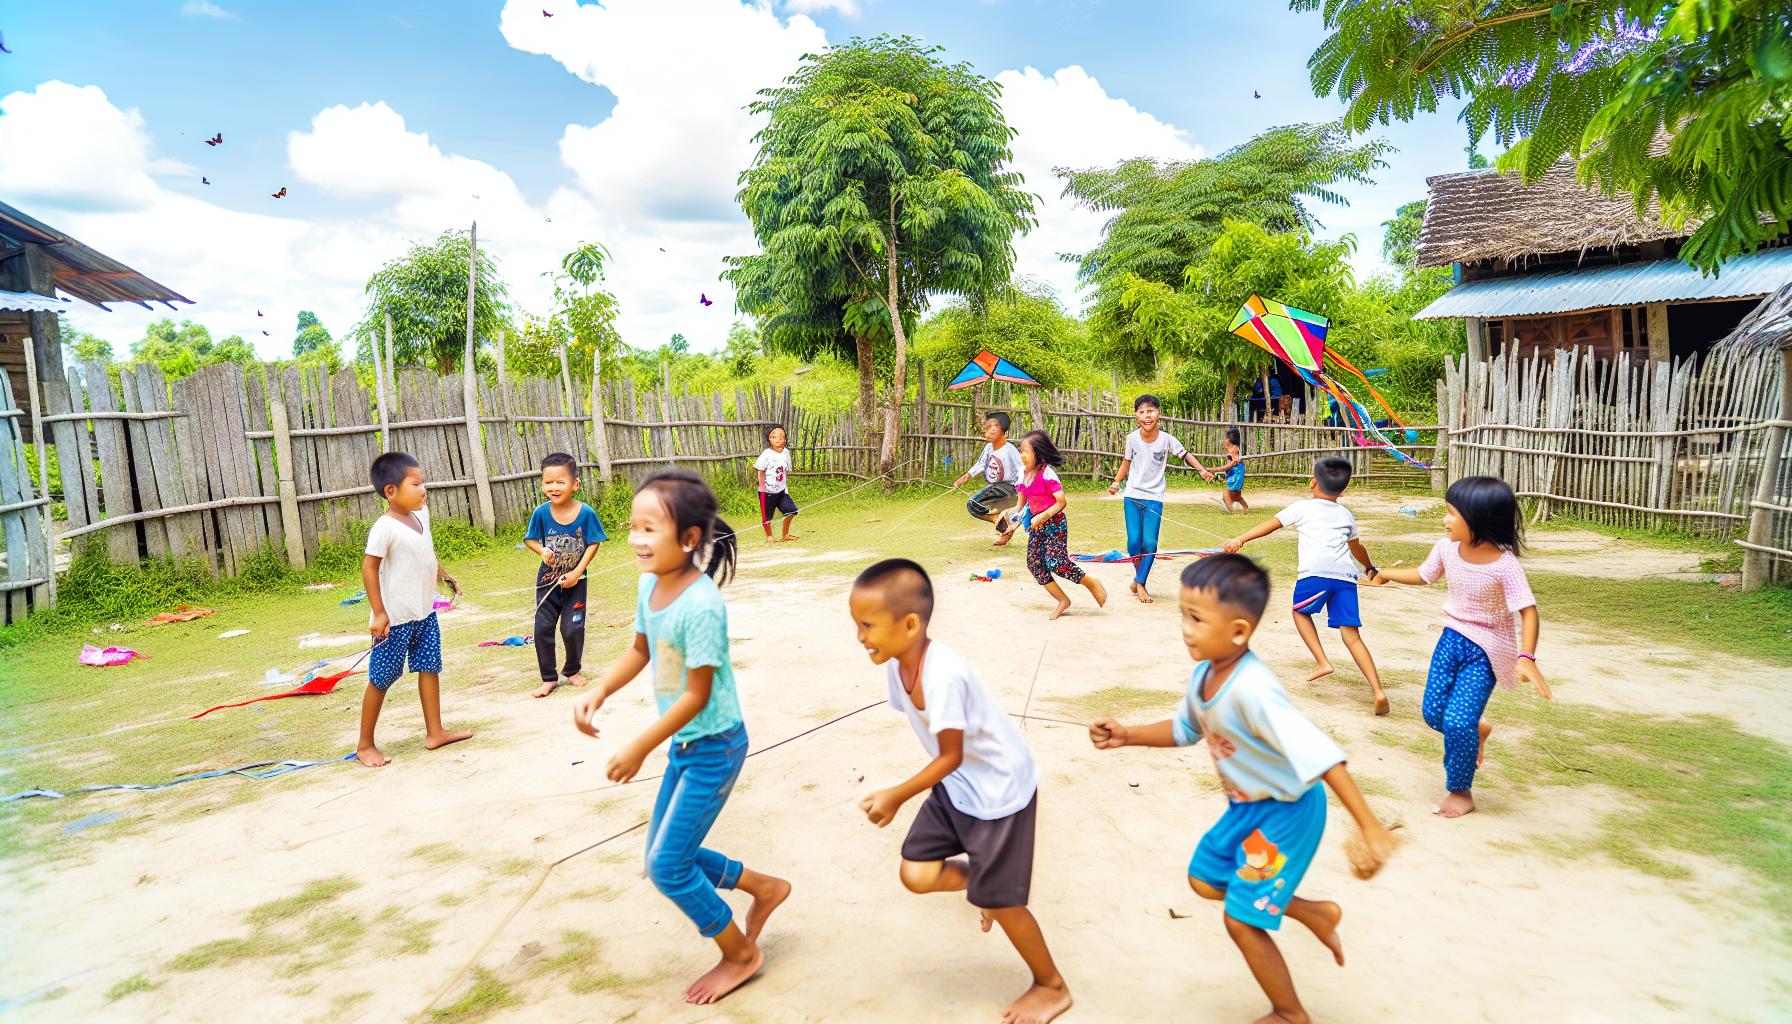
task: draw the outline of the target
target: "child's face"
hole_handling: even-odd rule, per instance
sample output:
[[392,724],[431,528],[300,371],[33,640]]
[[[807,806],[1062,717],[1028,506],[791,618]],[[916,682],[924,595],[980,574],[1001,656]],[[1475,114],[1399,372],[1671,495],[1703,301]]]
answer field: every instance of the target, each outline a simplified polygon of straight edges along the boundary
[[1147,403],[1136,407],[1135,412],[1135,417],[1141,429],[1147,432],[1155,429],[1161,415],[1161,411],[1157,406]]
[[695,545],[699,531],[694,527],[687,530],[685,537],[680,538],[674,520],[659,495],[651,488],[636,492],[631,507],[629,542],[636,558],[637,565],[642,571],[663,575],[678,571],[690,563],[693,552],[685,551],[684,544]]
[[786,432],[781,428],[777,428],[772,430],[768,436],[768,444],[775,451],[782,452],[787,444],[787,439]]
[[1462,544],[1472,543],[1472,535],[1467,523],[1455,506],[1446,504],[1445,528],[1446,536],[1449,540]]
[[566,467],[555,465],[542,470],[541,488],[544,494],[551,503],[560,504],[578,489],[578,479]]
[[1255,625],[1235,610],[1221,603],[1213,591],[1182,587],[1179,598],[1180,624],[1183,641],[1193,659],[1197,661],[1213,661],[1231,657],[1244,651]]
[[1031,440],[1023,438],[1018,446],[1023,468],[1030,472],[1037,468],[1038,462]]
[[849,596],[849,608],[855,627],[858,641],[864,647],[872,662],[879,665],[907,653],[921,637],[922,629],[919,617],[912,613],[897,618],[887,607],[881,587],[853,588]]
[[424,507],[427,499],[427,492],[424,485],[421,467],[411,467],[401,483],[387,487],[386,497],[391,508],[403,512],[414,512]]
[[997,420],[991,418],[986,420],[984,430],[984,436],[989,443],[999,446],[1005,436],[1005,432]]

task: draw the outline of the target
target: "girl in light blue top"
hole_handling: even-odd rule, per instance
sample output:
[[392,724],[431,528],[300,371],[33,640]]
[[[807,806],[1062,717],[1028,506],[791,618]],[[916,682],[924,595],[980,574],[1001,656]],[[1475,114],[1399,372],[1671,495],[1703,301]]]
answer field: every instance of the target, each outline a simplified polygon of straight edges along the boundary
[[[736,553],[735,532],[719,517],[717,499],[703,478],[687,470],[664,470],[647,478],[632,502],[629,541],[641,569],[634,641],[591,691],[574,703],[574,723],[581,732],[596,738],[594,716],[605,701],[648,667],[661,718],[612,756],[606,773],[612,782],[629,783],[653,750],[671,739],[667,766],[646,835],[648,877],[721,949],[721,961],[686,988],[687,1003],[715,1003],[755,974],[764,962],[757,939],[772,911],[790,894],[788,881],[755,871],[702,845],[740,774],[748,744],[730,665],[726,609],[718,587],[732,577]],[[754,897],[742,930],[717,889],[738,888]]]

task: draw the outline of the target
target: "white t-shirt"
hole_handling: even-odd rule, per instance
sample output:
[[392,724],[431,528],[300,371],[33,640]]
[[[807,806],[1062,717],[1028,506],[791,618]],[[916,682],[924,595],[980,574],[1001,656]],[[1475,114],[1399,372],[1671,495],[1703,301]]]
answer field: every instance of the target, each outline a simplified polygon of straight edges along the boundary
[[1245,654],[1210,702],[1200,697],[1211,662],[1199,662],[1189,678],[1184,698],[1173,719],[1173,735],[1177,746],[1189,746],[1205,738],[1230,801],[1251,802],[1271,799],[1286,802],[1298,800],[1326,771],[1347,759],[1341,747],[1295,708],[1278,679],[1254,653]]
[[1182,458],[1187,451],[1176,436],[1160,429],[1154,441],[1147,445],[1140,431],[1136,429],[1126,437],[1125,456],[1130,462],[1124,497],[1149,500],[1162,500],[1166,490],[1166,468],[1169,460]]
[[987,483],[992,484],[1005,481],[1018,486],[1023,472],[1023,466],[1018,449],[1014,444],[1005,441],[1001,449],[996,449],[987,443],[970,470],[972,474],[983,473]]
[[788,448],[780,452],[767,447],[755,461],[755,469],[765,473],[763,492],[770,494],[784,493],[787,489],[787,479],[792,467],[792,457]]
[[1334,500],[1310,498],[1293,503],[1274,516],[1282,526],[1295,528],[1298,534],[1298,578],[1319,577],[1355,582],[1358,568],[1347,543],[1359,537],[1356,520],[1349,509]]
[[1019,730],[960,655],[937,640],[928,642],[919,681],[927,708],[917,710],[904,688],[897,660],[886,662],[891,705],[905,713],[926,752],[934,758],[940,754],[937,733],[951,728],[964,731],[963,762],[942,781],[955,809],[980,820],[996,820],[1019,812],[1033,799],[1037,786],[1037,768]]
[[364,553],[381,559],[378,572],[381,597],[390,624],[394,626],[427,618],[433,611],[438,563],[433,546],[429,515],[426,509],[419,509],[415,514],[422,531],[414,529],[390,515],[382,514],[370,529]]

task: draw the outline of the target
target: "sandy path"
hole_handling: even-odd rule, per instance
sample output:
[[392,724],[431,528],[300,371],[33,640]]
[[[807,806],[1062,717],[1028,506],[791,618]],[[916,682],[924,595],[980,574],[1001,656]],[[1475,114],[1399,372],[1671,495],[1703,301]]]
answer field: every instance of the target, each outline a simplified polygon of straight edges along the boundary
[[[399,761],[378,773],[333,768],[262,784],[253,803],[210,792],[211,813],[155,816],[156,793],[96,796],[85,809],[131,808],[152,819],[133,840],[98,843],[0,895],[10,941],[0,972],[0,1000],[62,983],[69,991],[15,1011],[16,1020],[409,1020],[472,964],[521,1001],[493,1020],[992,1021],[1026,978],[1003,938],[977,932],[975,911],[957,898],[908,896],[896,880],[897,853],[915,806],[885,831],[868,825],[853,804],[862,793],[910,775],[924,760],[902,716],[880,706],[750,761],[710,844],[798,886],[766,935],[767,971],[720,1008],[686,1008],[676,996],[711,960],[710,948],[642,876],[640,831],[577,853],[646,819],[656,784],[608,788],[601,769],[613,746],[652,717],[644,687],[606,708],[604,741],[589,742],[569,727],[566,692],[541,702],[525,696],[533,661],[474,650],[463,621],[447,632],[457,718],[479,721],[481,738],[431,755],[402,739],[388,749]],[[1392,588],[1365,594],[1366,636],[1394,683],[1392,719],[1369,717],[1353,670],[1309,688],[1304,654],[1283,611],[1266,618],[1256,645],[1307,711],[1346,747],[1383,820],[1403,822],[1404,849],[1377,880],[1352,880],[1340,847],[1351,826],[1339,807],[1302,893],[1341,901],[1349,966],[1340,970],[1297,925],[1279,939],[1315,1019],[1347,1021],[1671,1020],[1696,1009],[1719,1019],[1758,1020],[1784,1013],[1792,981],[1782,933],[1727,865],[1694,864],[1699,880],[1674,887],[1602,860],[1567,864],[1513,843],[1531,834],[1572,834],[1611,799],[1598,787],[1548,789],[1546,799],[1483,791],[1483,813],[1449,824],[1427,813],[1440,788],[1437,759],[1374,742],[1376,729],[1428,736],[1415,709],[1440,595]],[[1043,772],[1033,906],[1079,1001],[1070,1021],[1255,1018],[1263,1001],[1211,908],[1182,881],[1190,849],[1223,806],[1204,750],[1094,752],[1081,729],[1033,721],[1026,732]],[[1045,624],[1046,597],[1026,579],[1020,549],[986,556],[987,532],[968,529],[939,539],[937,636],[967,655],[1009,709],[1053,716],[1080,718],[1080,697],[1115,685],[1162,691],[1158,710],[1122,716],[1140,722],[1169,713],[1189,668],[1169,601],[1145,609],[1129,600],[1122,567],[1099,568],[1115,599],[1096,613],[1080,593],[1069,617]],[[743,698],[756,749],[884,697],[882,677],[857,648],[844,609],[844,589],[861,560],[834,556],[808,578],[740,581],[728,594]],[[1784,740],[1792,726],[1759,666],[1704,661],[1663,642],[1647,678],[1634,672],[1632,645],[1557,628],[1548,648],[1559,700],[1618,707],[1645,682],[1657,711],[1714,711]],[[322,931],[296,953],[180,974],[164,965],[204,941],[247,934],[247,909],[337,873],[362,883],[331,906],[371,922],[387,906],[436,922],[429,951],[408,955],[374,923],[360,939]],[[568,930],[597,935],[602,946],[572,992]],[[107,987],[142,970],[160,987],[107,1003]],[[417,720],[408,692],[389,703],[392,733],[407,737]],[[969,568],[1008,568],[998,584],[969,583]],[[1285,579],[1271,609],[1285,608]]]

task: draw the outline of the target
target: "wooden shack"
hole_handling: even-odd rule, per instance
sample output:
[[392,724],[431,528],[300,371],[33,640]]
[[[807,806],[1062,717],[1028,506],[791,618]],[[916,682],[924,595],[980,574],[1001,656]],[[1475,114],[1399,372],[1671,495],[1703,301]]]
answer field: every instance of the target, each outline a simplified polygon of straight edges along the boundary
[[1416,315],[1419,319],[1464,318],[1470,356],[1482,360],[1516,347],[1522,356],[1540,350],[1581,348],[1603,359],[1627,353],[1663,361],[1699,355],[1731,332],[1762,299],[1792,281],[1792,236],[1724,263],[1717,275],[1706,275],[1677,259],[1681,246],[1697,225],[1673,226],[1658,218],[1639,216],[1630,196],[1606,197],[1577,183],[1572,164],[1565,160],[1528,186],[1518,176],[1483,170],[1429,177],[1429,201],[1418,247],[1419,267],[1452,267],[1459,283]]

